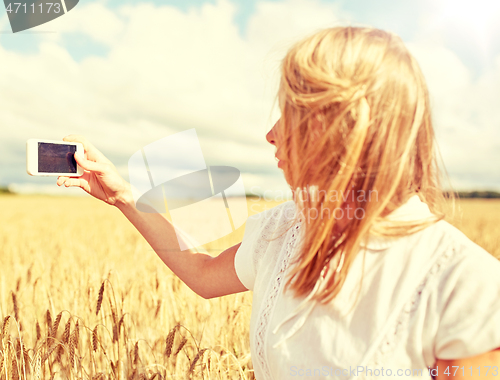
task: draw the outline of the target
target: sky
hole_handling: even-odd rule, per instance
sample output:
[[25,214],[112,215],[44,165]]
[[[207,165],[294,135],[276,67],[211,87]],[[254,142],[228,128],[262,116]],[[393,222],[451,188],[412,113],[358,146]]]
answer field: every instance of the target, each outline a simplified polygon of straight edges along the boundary
[[207,165],[228,165],[240,170],[246,192],[277,197],[290,191],[274,157],[275,150],[264,137],[280,116],[275,100],[279,79],[279,65],[287,50],[295,41],[319,29],[340,25],[371,26],[397,33],[420,64],[429,88],[435,129],[440,154],[454,190],[500,190],[500,23],[500,3],[496,0],[379,0],[331,0],[169,0],[148,2],[127,0],[84,0],[64,16],[26,31],[12,34],[6,11],[0,11],[0,142],[0,186],[8,186],[12,191],[81,195],[82,189],[57,188],[56,177],[31,177],[26,172],[26,139],[33,138],[60,140],[68,134],[82,134],[115,164],[121,175],[128,180],[128,159],[147,144],[194,127]]

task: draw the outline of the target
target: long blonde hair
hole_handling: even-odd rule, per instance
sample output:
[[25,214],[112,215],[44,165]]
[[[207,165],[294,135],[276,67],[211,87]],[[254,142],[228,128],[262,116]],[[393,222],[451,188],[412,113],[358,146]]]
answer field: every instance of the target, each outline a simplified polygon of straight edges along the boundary
[[[282,62],[279,95],[281,117],[276,131],[283,147],[285,160],[293,170],[289,172],[287,181],[295,195],[300,212],[297,216],[311,215],[311,210],[321,208],[322,214],[308,221],[301,250],[295,261],[285,288],[291,288],[296,296],[305,296],[311,292],[327,264],[333,259],[339,272],[328,278],[325,289],[313,297],[324,304],[333,299],[341,289],[349,269],[360,248],[360,244],[369,234],[390,239],[415,233],[444,218],[446,200],[441,187],[435,149],[435,139],[430,110],[428,90],[420,68],[399,37],[391,33],[371,28],[349,27],[336,27],[322,30],[299,41],[288,51]],[[411,222],[393,222],[385,217],[415,194],[419,194],[420,199],[428,205],[433,217]],[[363,217],[352,218],[337,237],[333,232],[340,228],[334,213],[346,204],[346,195]],[[323,218],[328,208],[328,218]]]

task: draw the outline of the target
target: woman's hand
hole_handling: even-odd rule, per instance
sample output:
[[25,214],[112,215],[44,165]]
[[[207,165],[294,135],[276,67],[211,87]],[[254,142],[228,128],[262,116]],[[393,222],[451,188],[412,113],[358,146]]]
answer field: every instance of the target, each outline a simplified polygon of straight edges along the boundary
[[57,182],[58,187],[64,184],[67,187],[80,187],[92,196],[105,202],[111,205],[115,205],[120,200],[125,199],[130,192],[130,186],[119,174],[112,162],[108,159],[84,137],[79,135],[68,135],[63,138],[63,141],[74,142],[81,142],[84,148],[84,156],[75,155],[75,160],[84,170],[84,174],[79,177],[75,177],[59,176]]

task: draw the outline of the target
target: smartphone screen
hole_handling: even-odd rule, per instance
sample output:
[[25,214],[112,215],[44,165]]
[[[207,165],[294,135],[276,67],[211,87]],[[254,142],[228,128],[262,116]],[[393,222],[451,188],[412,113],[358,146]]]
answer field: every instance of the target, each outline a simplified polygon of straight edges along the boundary
[[38,142],[38,172],[43,173],[77,173],[77,164],[74,155],[77,149],[76,145],[56,144],[50,143]]

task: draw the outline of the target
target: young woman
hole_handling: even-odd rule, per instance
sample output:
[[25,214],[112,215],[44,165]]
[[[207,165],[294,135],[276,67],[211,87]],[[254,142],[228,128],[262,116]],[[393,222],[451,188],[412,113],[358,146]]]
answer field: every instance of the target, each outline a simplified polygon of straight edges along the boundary
[[136,209],[130,187],[118,174],[112,163],[82,136],[68,135],[63,140],[83,142],[86,157],[76,157],[86,174],[79,178],[58,177],[58,185],[81,187],[93,196],[119,208],[141,233],[168,267],[198,295],[209,298],[250,290],[254,291],[250,331],[252,358],[257,379],[280,379],[301,376],[327,376],[352,379],[385,376],[410,376],[428,378],[481,378],[498,376],[500,361],[500,262],[443,219],[445,200],[440,184],[428,95],[425,81],[417,63],[399,38],[393,34],[370,28],[340,27],[322,30],[296,43],[283,59],[279,98],[281,117],[266,137],[276,148],[276,156],[295,199],[248,218],[243,241],[215,257],[191,251],[181,251],[172,225],[160,214],[142,213]]

